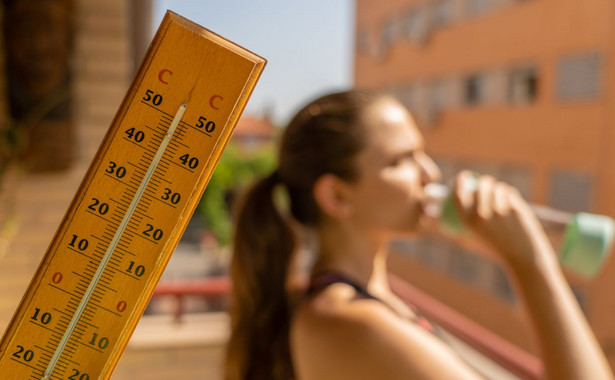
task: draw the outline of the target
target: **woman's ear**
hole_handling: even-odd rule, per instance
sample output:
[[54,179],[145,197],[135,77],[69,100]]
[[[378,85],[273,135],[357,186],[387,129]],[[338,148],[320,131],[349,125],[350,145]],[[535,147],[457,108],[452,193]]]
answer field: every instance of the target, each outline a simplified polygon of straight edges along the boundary
[[324,174],[316,180],[314,187],[313,194],[316,202],[324,213],[335,218],[346,218],[352,214],[353,208],[348,195],[348,191],[346,183],[338,177],[332,174]]

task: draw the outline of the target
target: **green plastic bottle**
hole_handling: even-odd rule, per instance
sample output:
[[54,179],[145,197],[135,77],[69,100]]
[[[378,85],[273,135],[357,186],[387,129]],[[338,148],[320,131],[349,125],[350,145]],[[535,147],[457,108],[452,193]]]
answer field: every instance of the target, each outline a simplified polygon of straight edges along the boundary
[[[564,234],[559,251],[559,260],[563,267],[572,272],[588,279],[593,277],[597,274],[609,255],[615,231],[615,222],[608,216],[586,213],[573,214],[553,209],[545,206],[531,205],[536,215],[546,230]],[[425,191],[430,200],[426,207],[426,212],[432,216],[437,218],[443,230],[450,235],[456,236],[469,234],[458,214],[448,187],[444,185],[435,183],[426,185]],[[476,181],[469,181],[468,186],[476,188]]]

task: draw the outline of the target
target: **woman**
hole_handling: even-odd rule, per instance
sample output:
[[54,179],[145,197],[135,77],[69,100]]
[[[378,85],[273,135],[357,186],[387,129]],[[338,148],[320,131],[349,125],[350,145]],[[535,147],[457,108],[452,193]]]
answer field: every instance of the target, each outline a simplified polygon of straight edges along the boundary
[[[424,151],[423,140],[410,114],[395,99],[361,91],[350,91],[321,97],[298,112],[285,131],[281,144],[278,170],[254,185],[243,201],[238,215],[232,267],[233,291],[231,310],[232,332],[227,354],[226,379],[324,380],[329,379],[479,379],[479,375],[444,344],[409,307],[392,293],[387,283],[386,264],[387,245],[392,235],[419,233],[427,219],[423,212],[425,184],[439,180],[439,170]],[[547,379],[612,379],[610,369],[566,283],[549,242],[534,215],[516,190],[487,176],[479,177],[475,192],[466,186],[470,173],[461,173],[456,179],[454,197],[464,222],[505,260],[524,300],[540,345]],[[307,227],[318,239],[318,251],[310,276],[310,287],[299,297],[294,297],[292,268],[299,246],[298,231]],[[277,211],[273,194],[277,186],[287,190],[292,218],[288,219]]]

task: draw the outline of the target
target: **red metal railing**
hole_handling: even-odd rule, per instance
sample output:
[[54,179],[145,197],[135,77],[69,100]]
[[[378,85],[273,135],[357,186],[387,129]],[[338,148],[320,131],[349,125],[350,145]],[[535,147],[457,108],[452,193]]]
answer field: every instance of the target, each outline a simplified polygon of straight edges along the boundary
[[[528,380],[541,380],[543,371],[541,362],[535,357],[488,330],[439,301],[395,276],[390,274],[391,289],[403,299],[414,306],[426,317],[496,363],[515,375]],[[183,312],[183,299],[187,296],[199,296],[208,299],[219,299],[229,294],[231,283],[228,277],[215,277],[195,280],[167,281],[159,283],[152,297],[172,296],[178,300],[174,314],[178,322]]]
[[212,277],[200,279],[164,281],[158,284],[153,294],[152,298],[166,296],[175,297],[176,302],[174,313],[175,322],[179,322],[184,312],[184,301],[187,296],[198,296],[208,300],[215,299],[221,299],[229,295],[231,284],[229,277],[224,276],[222,277]]

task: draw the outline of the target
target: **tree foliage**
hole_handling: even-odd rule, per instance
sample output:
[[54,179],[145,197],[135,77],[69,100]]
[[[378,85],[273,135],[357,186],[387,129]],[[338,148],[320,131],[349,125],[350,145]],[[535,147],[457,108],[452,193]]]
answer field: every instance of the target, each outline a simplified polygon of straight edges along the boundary
[[243,151],[235,144],[230,142],[220,160],[215,170],[200,202],[197,211],[203,218],[207,227],[213,231],[221,245],[227,245],[230,240],[232,228],[231,209],[235,195],[256,178],[267,174],[274,169],[275,160],[272,146],[265,146],[257,150]]

